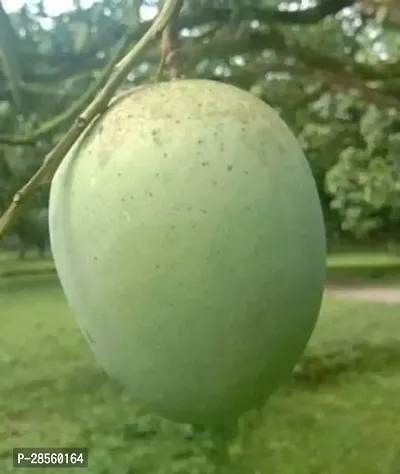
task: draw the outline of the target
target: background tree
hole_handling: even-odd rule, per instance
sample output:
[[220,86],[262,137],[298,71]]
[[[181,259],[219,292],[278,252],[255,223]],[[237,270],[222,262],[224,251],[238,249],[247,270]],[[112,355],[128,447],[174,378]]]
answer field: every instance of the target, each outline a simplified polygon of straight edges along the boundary
[[[400,124],[400,7],[392,0],[380,1],[320,0],[316,3],[301,1],[281,2],[274,0],[209,1],[187,0],[179,21],[180,51],[185,77],[212,79],[231,83],[254,93],[277,109],[298,137],[309,158],[320,191],[331,243],[336,239],[363,240],[367,238],[393,241],[400,228],[400,182],[399,178]],[[4,210],[15,192],[37,169],[43,158],[72,123],[77,113],[94,98],[94,87],[106,68],[116,59],[116,44],[124,44],[118,55],[123,55],[147,30],[157,10],[158,1],[122,0],[102,0],[84,9],[77,0],[74,10],[50,17],[42,0],[29,2],[16,12],[10,12],[0,5],[0,211]],[[43,188],[14,232],[28,245],[34,244],[31,235],[39,242],[43,233],[23,230],[38,225],[44,232],[43,221],[32,214],[46,206],[47,189]],[[153,80],[161,57],[156,44],[132,70],[122,89]],[[170,79],[166,71],[162,78]]]

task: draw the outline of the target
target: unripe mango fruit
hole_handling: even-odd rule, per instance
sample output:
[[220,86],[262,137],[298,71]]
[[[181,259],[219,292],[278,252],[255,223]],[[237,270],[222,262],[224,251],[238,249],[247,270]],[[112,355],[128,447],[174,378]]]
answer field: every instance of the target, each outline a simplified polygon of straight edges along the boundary
[[179,80],[139,87],[114,100],[104,114],[93,122],[69,152],[57,171],[51,185],[49,216],[51,247],[61,285],[98,362],[108,375],[125,386],[139,403],[172,421],[215,424],[233,420],[243,412],[260,405],[292,371],[307,343],[317,320],[323,292],[326,254],[324,224],[316,186],[307,161],[295,137],[275,111],[256,97],[235,87],[207,80]]

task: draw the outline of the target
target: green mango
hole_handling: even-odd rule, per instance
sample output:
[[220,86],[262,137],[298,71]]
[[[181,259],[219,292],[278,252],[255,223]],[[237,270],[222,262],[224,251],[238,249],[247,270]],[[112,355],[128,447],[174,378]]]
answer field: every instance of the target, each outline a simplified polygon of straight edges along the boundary
[[293,134],[274,110],[250,93],[222,83],[205,80],[178,80],[133,88],[114,100],[103,115],[95,119],[64,159],[52,180],[49,207],[50,242],[58,275],[66,296],[99,364],[109,376],[127,388],[137,402],[171,420],[209,425],[229,422],[245,411],[262,405],[268,396],[291,374],[309,339],[318,318],[325,280],[326,245],[323,217],[315,183],[306,158]]

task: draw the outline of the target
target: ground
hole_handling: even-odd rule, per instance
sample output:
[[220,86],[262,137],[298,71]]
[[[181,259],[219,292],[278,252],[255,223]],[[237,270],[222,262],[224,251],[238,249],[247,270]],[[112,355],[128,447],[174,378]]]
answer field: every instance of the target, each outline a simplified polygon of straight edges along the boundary
[[[399,279],[400,271],[400,256],[377,251],[373,252],[372,251],[361,253],[348,252],[329,256],[329,265],[328,276],[333,276],[336,282],[327,285],[326,294],[333,297],[346,298],[364,301],[371,301],[387,303],[395,303],[400,304],[400,283]],[[346,278],[350,274],[350,278]]]
[[400,286],[372,286],[370,285],[358,287],[340,286],[332,286],[327,287],[326,294],[335,297],[353,299],[364,301],[368,301],[388,303],[400,304]]
[[[14,446],[88,446],[90,450],[89,474],[205,474],[213,472],[205,456],[210,442],[208,431],[195,431],[191,426],[169,423],[154,415],[141,415],[128,396],[104,376],[97,366],[67,306],[59,286],[52,273],[35,273],[35,268],[43,268],[39,262],[12,263],[4,261],[0,268],[0,300],[1,304],[0,345],[0,473],[5,474],[13,472],[10,454]],[[258,416],[256,434],[247,445],[249,456],[261,473],[304,474],[398,474],[400,470],[400,309],[395,303],[374,303],[344,299],[327,290],[319,321],[308,347],[290,382],[271,398]],[[74,474],[75,470],[64,468],[63,472]],[[49,468],[42,472],[58,472]]]

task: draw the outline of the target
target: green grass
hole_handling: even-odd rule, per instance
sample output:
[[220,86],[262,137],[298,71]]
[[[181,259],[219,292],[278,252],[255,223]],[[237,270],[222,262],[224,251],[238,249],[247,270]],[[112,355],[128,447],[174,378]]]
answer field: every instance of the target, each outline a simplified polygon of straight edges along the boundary
[[[400,255],[392,254],[382,250],[361,252],[353,251],[336,251],[328,256],[327,267],[327,277],[329,282],[334,283],[340,283],[363,284],[367,282],[373,284],[397,283],[400,282]],[[0,284],[2,279],[30,275],[34,276],[39,275],[52,275],[56,272],[51,258],[39,259],[35,259],[31,257],[21,261],[17,259],[15,253],[9,252],[0,252]]]
[[[212,472],[204,456],[209,441],[207,432],[194,434],[189,426],[176,425],[151,415],[140,416],[128,396],[106,378],[97,367],[53,276],[24,276],[1,279],[0,287],[0,473],[5,474],[13,472],[10,454],[14,446],[88,446],[90,450],[90,467],[84,471],[89,474],[204,474]],[[398,306],[325,299],[319,322],[308,348],[291,381],[269,400],[260,417],[258,434],[249,449],[262,473],[300,474],[399,474],[400,468],[400,313]],[[63,469],[66,474],[75,470]],[[50,469],[42,472],[57,472]]]
[[330,254],[328,258],[328,281],[335,283],[340,283],[363,284],[368,283],[375,284],[396,283],[400,282],[400,254],[394,254],[382,251],[370,251],[368,252],[338,252]]
[[400,266],[400,255],[395,255],[384,252],[354,252],[350,253],[334,253],[329,256],[329,266],[333,268],[351,266],[363,267],[370,266]]
[[0,251],[0,284],[3,279],[14,277],[18,277],[22,275],[32,275],[32,276],[44,274],[54,274],[55,272],[54,264],[51,258],[47,257],[42,259],[32,258],[28,258],[25,260],[18,260],[16,252],[8,252]]

